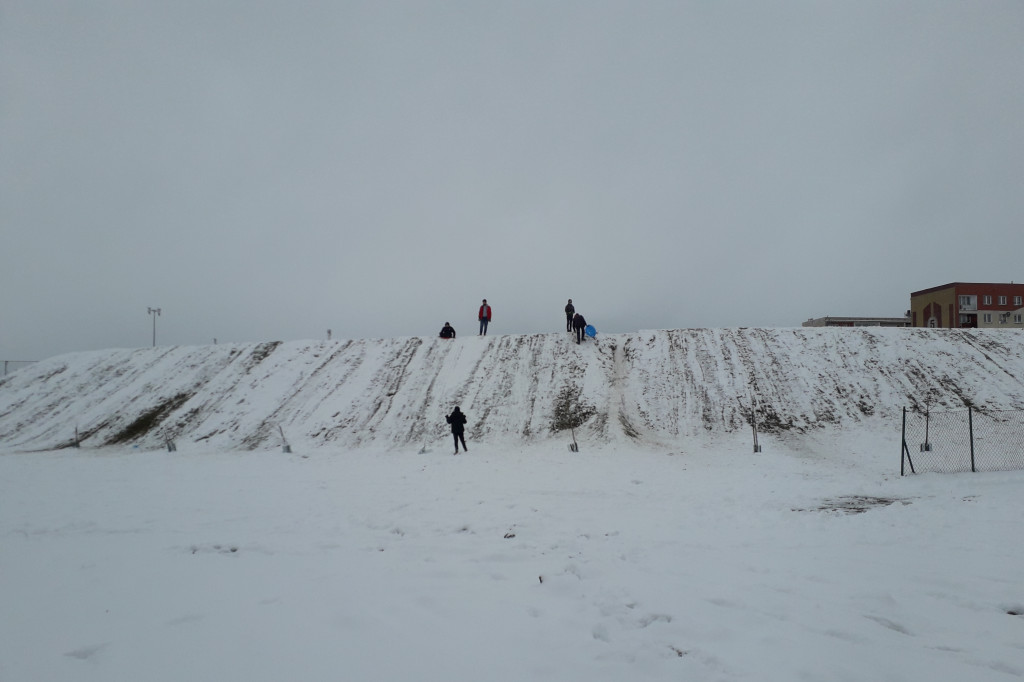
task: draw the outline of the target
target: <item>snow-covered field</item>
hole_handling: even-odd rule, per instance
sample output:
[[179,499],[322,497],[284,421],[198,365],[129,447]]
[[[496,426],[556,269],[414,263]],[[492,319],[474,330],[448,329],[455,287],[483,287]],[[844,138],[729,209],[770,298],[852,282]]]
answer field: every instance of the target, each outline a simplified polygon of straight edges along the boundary
[[583,447],[576,455],[559,443],[511,449],[470,443],[470,453],[453,458],[445,446],[428,452],[339,451],[171,452],[112,449],[0,455],[0,679],[6,681],[255,680],[1003,680],[1024,677],[1023,472],[899,477],[890,434],[862,435],[809,456],[779,450],[771,438],[758,456],[738,442],[690,451]]
[[[463,346],[414,341],[239,347],[110,351],[63,356],[14,373],[0,385],[0,681],[223,680],[1006,680],[1024,677],[1024,472],[899,476],[899,407],[922,393],[939,404],[962,394],[981,404],[1021,407],[1020,335],[870,333],[693,330],[636,334],[579,350],[559,336],[459,340]],[[578,432],[580,453],[568,451],[569,435],[549,428],[565,377],[594,414]],[[454,458],[437,418],[457,398],[470,417],[469,453]],[[754,384],[770,427],[755,455],[738,400]],[[81,449],[28,451],[60,444],[70,423],[88,433]],[[139,427],[148,406],[185,393],[188,399]],[[273,436],[279,423],[293,436],[291,454]],[[176,437],[176,453],[159,447],[167,434]],[[131,426],[135,438],[105,445]]]

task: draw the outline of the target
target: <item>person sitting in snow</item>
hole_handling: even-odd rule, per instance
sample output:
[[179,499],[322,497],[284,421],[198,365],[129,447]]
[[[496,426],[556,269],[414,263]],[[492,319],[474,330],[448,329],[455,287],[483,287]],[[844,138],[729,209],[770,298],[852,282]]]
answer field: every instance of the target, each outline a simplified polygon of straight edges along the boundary
[[573,318],[572,323],[572,327],[576,333],[576,343],[580,344],[585,337],[585,330],[587,323],[584,317],[580,313],[576,313]]
[[449,322],[445,322],[445,323],[440,333],[440,338],[447,339],[452,339],[456,338],[456,333],[454,329]]
[[461,412],[460,407],[456,406],[451,414],[446,417],[447,423],[451,425],[452,432],[455,443],[455,454],[459,453],[459,443],[461,439],[464,452],[468,452],[464,437],[464,430],[467,419],[464,413]]

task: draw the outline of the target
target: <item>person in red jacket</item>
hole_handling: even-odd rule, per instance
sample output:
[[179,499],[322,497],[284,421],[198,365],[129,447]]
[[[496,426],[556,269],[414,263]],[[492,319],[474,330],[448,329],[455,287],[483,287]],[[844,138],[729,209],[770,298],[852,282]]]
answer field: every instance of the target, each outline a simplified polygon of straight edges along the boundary
[[480,323],[480,328],[479,335],[486,335],[488,325],[491,319],[491,307],[487,304],[487,300],[483,299],[482,304],[479,309],[478,315],[478,319]]

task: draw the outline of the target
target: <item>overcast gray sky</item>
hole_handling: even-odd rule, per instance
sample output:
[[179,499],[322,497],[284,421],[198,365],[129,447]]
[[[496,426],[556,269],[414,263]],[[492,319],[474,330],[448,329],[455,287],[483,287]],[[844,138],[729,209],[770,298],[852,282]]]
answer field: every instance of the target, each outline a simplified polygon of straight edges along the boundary
[[485,296],[495,309],[490,334],[560,331],[567,297],[602,332],[685,327],[790,326],[824,315],[901,315],[909,306],[909,292],[953,281],[1022,281],[1024,194],[1024,2],[1010,1],[603,2],[597,1],[452,2],[0,0],[0,359],[36,359],[68,351],[151,345],[151,307],[159,307],[158,345],[301,339],[435,335],[447,320],[463,335],[476,334],[476,308]]

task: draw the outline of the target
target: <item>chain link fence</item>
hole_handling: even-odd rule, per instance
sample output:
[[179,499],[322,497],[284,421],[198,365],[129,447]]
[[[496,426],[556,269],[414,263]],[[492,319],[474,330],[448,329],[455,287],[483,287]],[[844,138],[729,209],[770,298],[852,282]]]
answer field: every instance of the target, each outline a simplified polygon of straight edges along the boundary
[[921,412],[904,408],[903,423],[901,474],[931,472],[944,473],[1015,470],[1024,470],[1024,410],[993,410],[968,407],[962,410],[930,411]]

